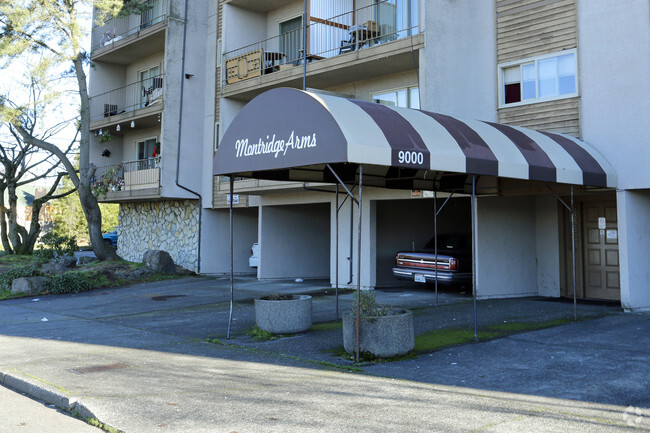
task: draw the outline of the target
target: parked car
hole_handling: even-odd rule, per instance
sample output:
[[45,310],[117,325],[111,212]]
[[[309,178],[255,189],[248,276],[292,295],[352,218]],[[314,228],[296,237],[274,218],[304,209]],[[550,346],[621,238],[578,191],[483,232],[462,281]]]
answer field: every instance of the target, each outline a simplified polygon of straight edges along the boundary
[[[472,260],[471,235],[455,234],[455,235],[438,236],[438,257],[437,270],[438,284],[449,286],[472,286]],[[408,280],[420,283],[436,283],[436,266],[435,241],[433,237],[422,250],[412,251],[401,251],[396,253],[396,264],[392,271],[395,278],[402,280]]]
[[102,234],[102,235],[104,242],[108,244],[113,246],[117,246],[118,235],[116,230],[114,230],[114,231]]
[[252,246],[251,251],[251,255],[249,258],[249,266],[255,268],[259,266],[259,254],[260,250],[259,245],[258,243],[254,243]]

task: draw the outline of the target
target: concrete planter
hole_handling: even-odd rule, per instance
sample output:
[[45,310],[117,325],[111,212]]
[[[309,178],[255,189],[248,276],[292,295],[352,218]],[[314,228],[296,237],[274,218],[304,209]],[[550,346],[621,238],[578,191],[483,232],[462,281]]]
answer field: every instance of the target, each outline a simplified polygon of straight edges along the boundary
[[292,300],[275,300],[255,299],[255,317],[257,326],[261,329],[274,334],[282,334],[304,332],[311,328],[312,324],[312,297],[308,295],[294,295]]
[[[384,316],[360,317],[360,327],[359,348],[360,352],[368,352],[378,357],[386,358],[406,354],[414,348],[414,332],[412,311],[407,310],[398,310],[393,314]],[[356,314],[346,311],[343,315],[343,338],[345,351],[353,355],[356,351]]]

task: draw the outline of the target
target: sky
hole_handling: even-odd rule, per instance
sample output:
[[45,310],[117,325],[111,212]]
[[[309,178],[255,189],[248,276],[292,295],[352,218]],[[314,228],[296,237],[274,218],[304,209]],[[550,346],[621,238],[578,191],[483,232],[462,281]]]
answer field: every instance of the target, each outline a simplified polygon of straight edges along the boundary
[[[50,83],[56,91],[60,92],[60,98],[45,115],[42,121],[46,128],[51,127],[65,120],[74,120],[78,114],[79,102],[75,78],[62,79],[60,75],[63,70],[69,68],[69,64],[60,70],[53,72]],[[24,84],[28,81],[29,60],[39,60],[35,55],[33,57],[14,60],[8,67],[0,72],[0,94],[9,95],[12,100],[24,104],[28,99]],[[75,133],[74,121],[48,140],[60,147],[67,147],[74,137]],[[90,5],[84,3],[79,15],[82,19],[82,27],[88,31],[83,44],[86,50],[90,52],[90,32],[91,28],[90,11]],[[0,139],[13,141],[6,128],[0,126]],[[42,184],[47,185],[48,181]]]

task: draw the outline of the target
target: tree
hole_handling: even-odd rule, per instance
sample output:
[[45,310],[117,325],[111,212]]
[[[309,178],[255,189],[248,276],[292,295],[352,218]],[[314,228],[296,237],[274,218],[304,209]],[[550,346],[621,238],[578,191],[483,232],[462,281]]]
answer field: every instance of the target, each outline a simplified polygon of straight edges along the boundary
[[102,241],[101,218],[101,211],[96,198],[91,192],[90,182],[95,170],[89,160],[90,144],[90,125],[89,102],[85,67],[89,65],[89,57],[82,44],[87,31],[79,14],[91,10],[93,3],[101,20],[111,16],[125,15],[142,11],[148,7],[145,3],[135,0],[100,0],[93,2],[89,0],[0,0],[0,68],[5,68],[13,60],[38,53],[55,65],[68,65],[68,75],[74,79],[79,99],[79,171],[60,148],[50,141],[39,138],[30,133],[24,111],[19,107],[10,105],[6,96],[0,96],[0,118],[11,124],[26,143],[45,150],[55,155],[61,162],[67,171],[69,179],[77,190],[80,203],[87,221],[91,244],[96,256],[101,260],[116,257],[115,250]]
[[[51,200],[67,196],[75,191],[56,192],[65,173],[56,173],[60,168],[61,162],[55,159],[52,154],[42,155],[38,148],[26,143],[11,123],[4,128],[9,132],[0,136],[0,239],[6,253],[31,254],[41,231],[40,215],[43,205]],[[39,121],[48,107],[50,93],[47,88],[41,88],[38,84],[39,69],[35,69],[35,74],[31,78],[28,87],[28,102],[23,109],[26,127],[31,135],[37,135]],[[34,198],[31,208],[31,221],[28,229],[18,223],[18,201],[17,190],[27,185],[47,178],[53,175],[57,176],[46,193]],[[47,139],[58,133],[67,122],[59,122],[48,128],[42,128],[43,132],[39,135],[41,139]],[[76,141],[76,136],[63,151],[67,155],[72,151]],[[5,192],[7,192],[7,203],[5,203]]]

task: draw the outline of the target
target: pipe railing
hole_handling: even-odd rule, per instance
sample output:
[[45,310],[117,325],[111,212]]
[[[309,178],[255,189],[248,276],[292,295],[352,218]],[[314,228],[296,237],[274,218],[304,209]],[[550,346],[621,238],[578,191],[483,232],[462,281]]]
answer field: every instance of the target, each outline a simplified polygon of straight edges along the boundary
[[[128,187],[152,183],[148,178],[144,177],[140,178],[136,176],[125,176],[125,173],[129,173],[153,169],[158,169],[160,166],[161,156],[151,158],[124,162],[117,164],[97,167],[90,184],[95,186],[102,183],[106,186],[108,190],[118,191]],[[159,177],[156,177],[159,187]]]
[[310,16],[310,22],[307,28],[307,56],[303,50],[303,27],[224,53],[224,62],[226,66],[226,84],[231,84],[242,80],[272,73],[296,65],[302,64],[305,59],[310,62],[340,55],[414,35],[418,33],[417,13],[411,14],[404,12],[412,9],[417,10],[417,0],[392,0],[378,3],[325,19]]
[[162,103],[163,99],[163,74],[160,74],[110,91],[93,96],[89,98],[91,122],[96,121],[113,116]]
[[[109,45],[158,23],[166,20],[168,16],[167,10],[168,8],[167,1],[163,0],[150,0],[149,3],[151,7],[143,13],[108,19],[100,25],[93,26],[91,36],[91,49],[95,50]],[[160,1],[160,6],[156,5]]]

